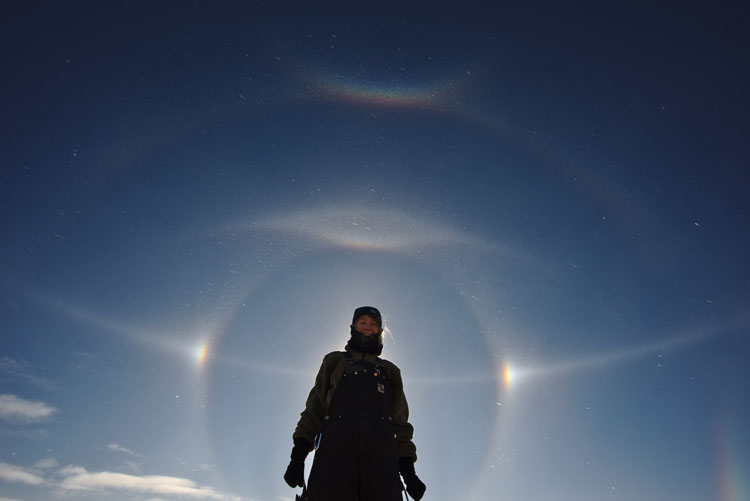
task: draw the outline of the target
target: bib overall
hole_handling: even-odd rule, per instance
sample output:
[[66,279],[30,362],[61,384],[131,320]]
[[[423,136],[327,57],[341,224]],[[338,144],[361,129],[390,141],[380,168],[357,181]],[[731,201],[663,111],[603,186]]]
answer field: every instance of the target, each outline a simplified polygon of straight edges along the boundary
[[347,366],[334,392],[322,429],[318,448],[315,453],[307,490],[309,501],[400,501],[402,488],[399,476],[395,434],[389,412],[391,389],[386,370],[378,363],[373,364],[365,360],[354,360],[351,354],[347,352]]

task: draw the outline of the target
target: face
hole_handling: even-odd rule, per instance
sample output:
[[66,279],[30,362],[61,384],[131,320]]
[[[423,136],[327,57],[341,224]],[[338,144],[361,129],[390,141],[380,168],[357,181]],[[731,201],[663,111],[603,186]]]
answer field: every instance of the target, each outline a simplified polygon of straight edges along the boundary
[[363,315],[358,317],[354,324],[354,329],[366,336],[378,335],[380,332],[380,327],[375,319],[368,315]]

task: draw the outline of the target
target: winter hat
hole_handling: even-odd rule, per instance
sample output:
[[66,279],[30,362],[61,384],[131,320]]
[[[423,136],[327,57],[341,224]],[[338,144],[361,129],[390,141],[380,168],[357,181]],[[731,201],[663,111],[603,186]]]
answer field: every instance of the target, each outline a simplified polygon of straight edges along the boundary
[[356,309],[353,316],[352,324],[356,323],[357,319],[363,315],[367,315],[375,319],[379,326],[382,330],[382,318],[380,313],[378,309],[374,307],[370,306],[363,306]]

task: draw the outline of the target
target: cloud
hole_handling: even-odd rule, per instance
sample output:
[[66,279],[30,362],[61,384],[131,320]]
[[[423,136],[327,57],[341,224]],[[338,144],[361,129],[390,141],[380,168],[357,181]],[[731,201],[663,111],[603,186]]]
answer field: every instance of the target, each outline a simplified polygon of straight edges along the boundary
[[85,474],[88,473],[86,469],[82,467],[73,465],[67,465],[58,471],[57,473],[62,476],[69,476]]
[[54,390],[56,386],[55,383],[45,378],[33,374],[29,368],[27,363],[18,361],[8,357],[0,357],[0,374],[13,379],[23,381],[34,386],[48,390]]
[[0,480],[1,480],[11,483],[21,483],[29,485],[42,485],[46,483],[45,479],[33,471],[14,465],[2,462],[0,462]]
[[57,410],[57,409],[42,402],[31,401],[22,399],[14,395],[6,394],[0,395],[0,420],[13,423],[28,423],[44,421],[49,419]]
[[123,447],[118,444],[114,443],[107,445],[107,448],[114,451],[124,453],[132,456],[139,457],[143,457],[142,455],[135,452],[127,448]]
[[[238,501],[242,498],[220,492],[208,486],[201,486],[192,480],[178,477],[153,475],[149,476],[133,475],[105,471],[101,472],[90,472],[80,466],[68,465],[51,474],[48,480],[43,477],[44,473],[38,470],[0,462],[0,482],[17,483],[42,487],[53,487],[58,495],[75,497],[90,494],[100,497],[125,493],[132,496],[146,496],[150,499],[163,501],[176,498],[190,498],[200,500]],[[55,468],[59,463],[53,458],[45,458],[34,464],[38,468]],[[1,497],[0,501],[11,501]]]
[[34,463],[34,467],[42,469],[46,469],[55,468],[59,466],[58,461],[54,458],[44,458]]
[[239,498],[226,495],[206,486],[199,486],[192,480],[177,477],[165,476],[138,476],[105,471],[101,472],[89,472],[81,467],[71,465],[61,469],[59,473],[66,476],[58,486],[66,491],[101,491],[114,490],[125,491],[147,495],[170,496],[178,496],[191,498],[225,500],[239,500]]
[[123,469],[126,470],[130,471],[135,474],[140,475],[142,474],[141,465],[135,462],[127,460],[123,461]]

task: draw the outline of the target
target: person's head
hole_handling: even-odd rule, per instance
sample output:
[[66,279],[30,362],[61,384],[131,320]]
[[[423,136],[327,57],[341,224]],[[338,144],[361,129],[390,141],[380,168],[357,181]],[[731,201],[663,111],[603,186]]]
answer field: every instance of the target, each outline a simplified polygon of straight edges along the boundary
[[363,306],[356,309],[354,313],[351,328],[366,336],[379,336],[382,332],[382,318],[380,313],[376,308],[369,306]]
[[379,311],[375,308],[370,306],[362,306],[355,310],[350,328],[351,332],[351,337],[346,346],[361,352],[379,355],[382,351],[383,347],[383,337],[382,318]]

